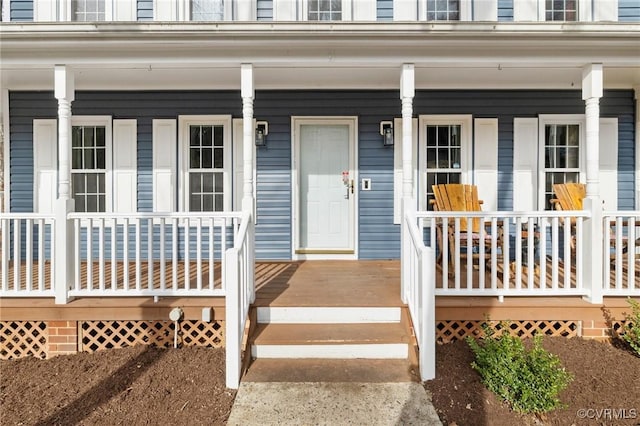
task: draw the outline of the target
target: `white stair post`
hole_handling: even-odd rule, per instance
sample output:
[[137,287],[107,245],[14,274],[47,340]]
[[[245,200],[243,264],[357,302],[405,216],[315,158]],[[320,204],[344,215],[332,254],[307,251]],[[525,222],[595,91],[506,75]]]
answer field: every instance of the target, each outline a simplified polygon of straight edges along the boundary
[[585,102],[586,130],[586,197],[583,204],[583,208],[591,212],[591,217],[585,221],[584,234],[581,249],[583,256],[584,283],[589,290],[586,300],[597,305],[603,302],[603,280],[609,278],[603,276],[603,208],[599,185],[599,124],[600,118],[599,101],[603,94],[603,81],[602,64],[590,64],[583,69],[582,82],[582,97]]
[[400,97],[402,105],[402,198],[401,221],[401,299],[405,304],[407,301],[406,294],[406,284],[410,278],[407,261],[409,257],[410,244],[405,215],[408,209],[415,209],[415,201],[413,198],[413,174],[412,143],[413,139],[412,130],[413,104],[413,99],[415,95],[415,72],[413,64],[403,64],[401,72],[400,87]]
[[55,96],[58,101],[58,195],[55,205],[55,241],[54,250],[56,266],[54,280],[55,304],[66,304],[70,299],[68,294],[73,278],[74,264],[77,253],[74,253],[74,242],[73,226],[66,216],[75,210],[75,203],[71,196],[70,182],[71,174],[70,170],[71,140],[71,105],[75,94],[73,70],[65,65],[56,65],[54,70]]

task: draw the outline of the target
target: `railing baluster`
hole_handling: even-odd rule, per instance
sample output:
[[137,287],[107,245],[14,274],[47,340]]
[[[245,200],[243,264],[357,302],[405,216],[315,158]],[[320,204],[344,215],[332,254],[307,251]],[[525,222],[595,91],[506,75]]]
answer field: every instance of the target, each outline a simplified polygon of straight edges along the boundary
[[139,291],[141,290],[141,277],[142,273],[141,266],[141,252],[142,248],[141,235],[141,219],[137,219],[135,222],[135,282],[136,290]]
[[534,290],[534,282],[536,265],[535,260],[535,246],[534,242],[535,238],[535,229],[533,219],[532,217],[529,217],[527,221],[527,286],[529,290]]
[[552,280],[552,284],[554,288],[558,288],[559,284],[558,273],[559,251],[559,222],[558,217],[553,217],[552,220]]
[[480,218],[479,239],[479,288],[483,290],[485,289],[485,217]]
[[9,287],[9,258],[10,256],[9,251],[10,221],[7,219],[0,219],[1,245],[2,269],[2,291],[4,292],[8,291]]
[[456,216],[455,221],[455,235],[454,242],[455,276],[455,280],[454,284],[456,290],[460,290],[460,218]]
[[214,275],[214,269],[215,265],[214,260],[214,239],[215,235],[214,226],[214,220],[209,220],[209,237],[208,241],[209,261],[209,289],[212,290],[214,289],[215,276]]
[[497,253],[498,245],[497,247],[498,237],[498,218],[494,216],[491,219],[491,281],[490,285],[491,289],[495,291],[497,288],[497,272],[498,266]]
[[198,217],[196,223],[197,226],[196,231],[196,274],[197,272],[196,281],[196,286],[197,290],[202,290],[202,217]]
[[[74,233],[74,246],[75,264],[74,262],[75,274],[74,287],[76,291],[82,290],[82,285],[81,266],[82,268],[81,253],[81,219],[76,218],[73,219]],[[55,278],[55,274],[52,272],[51,276],[52,286],[53,288],[53,282]],[[52,225],[52,231],[56,228]],[[52,251],[55,247],[55,245],[52,245]]]
[[33,290],[33,220],[29,218],[25,220],[25,252],[26,256],[25,281],[26,290],[30,292]]
[[38,286],[38,291],[43,292],[45,289],[45,279],[44,281],[46,256],[45,249],[45,236],[46,230],[45,219],[41,218],[37,220],[38,228]]
[[172,228],[172,288],[175,292],[178,288],[178,241],[179,237],[178,228],[178,218],[171,218]]
[[582,283],[583,279],[583,248],[582,250],[583,244],[583,218],[579,216],[576,220],[576,258],[575,262],[576,276],[576,288],[582,289],[583,287]]
[[160,282],[160,289],[164,291],[166,288],[166,268],[165,251],[166,245],[165,218],[163,217],[159,220],[160,226],[160,242],[159,251],[160,249],[159,257],[160,262],[159,266]]
[[635,244],[636,238],[635,217],[628,217],[627,226],[627,249],[628,279],[627,288],[632,291],[635,287],[635,263],[636,251]]
[[111,277],[111,290],[117,290],[117,277],[118,273],[117,254],[117,229],[118,223],[116,217],[110,221],[110,232],[111,238],[110,242],[111,252],[111,265],[110,269]]
[[515,243],[515,288],[520,291],[522,287],[522,217],[518,216],[516,219],[516,225],[515,232],[516,234]]
[[[540,255],[539,259],[540,265],[540,289],[547,289],[546,277],[547,279],[547,268],[546,264],[547,256],[547,241],[548,221],[546,217],[541,217],[539,223],[539,243]],[[553,288],[552,284],[553,291],[557,291],[557,287]]]
[[154,279],[154,256],[153,251],[154,229],[153,218],[148,218],[146,222],[147,226],[147,269],[148,273],[147,286],[148,290],[153,290],[155,286]]
[[13,229],[14,239],[14,255],[13,259],[14,271],[14,291],[21,291],[21,231],[21,223],[20,219],[14,219]]
[[623,249],[623,240],[624,226],[623,217],[618,216],[616,219],[616,226],[615,249],[616,268],[615,273],[615,286],[616,290],[621,290],[622,288],[624,262]]
[[185,279],[184,284],[184,289],[189,291],[190,287],[190,255],[189,250],[190,246],[189,242],[190,236],[190,220],[188,217],[185,221],[184,251],[184,275]]
[[[571,219],[568,217],[564,217],[564,255],[563,259],[564,279],[563,289],[567,290],[571,288],[571,265],[572,261],[571,244],[572,233],[571,232],[572,225],[571,224]],[[580,242],[576,236],[576,249],[580,246]]]
[[104,249],[105,243],[104,239],[105,221],[103,217],[98,220],[99,228],[99,287],[100,291],[105,291],[105,256]]
[[450,250],[454,248],[449,248],[449,240],[448,236],[449,228],[449,221],[447,217],[444,217],[441,219],[442,223],[442,244],[443,246],[441,255],[442,257],[442,264],[443,268],[442,275],[442,289],[449,289],[449,260]]
[[87,255],[87,290],[93,290],[93,218],[87,219],[88,223],[87,230],[87,249],[86,247]]
[[473,249],[473,218],[467,217],[466,220],[467,226],[464,232],[466,232],[466,257],[467,261],[466,266],[467,276],[466,289],[473,289],[473,256],[474,258]]
[[130,287],[130,276],[129,253],[129,218],[125,218],[123,222],[123,287],[125,291],[128,291]]

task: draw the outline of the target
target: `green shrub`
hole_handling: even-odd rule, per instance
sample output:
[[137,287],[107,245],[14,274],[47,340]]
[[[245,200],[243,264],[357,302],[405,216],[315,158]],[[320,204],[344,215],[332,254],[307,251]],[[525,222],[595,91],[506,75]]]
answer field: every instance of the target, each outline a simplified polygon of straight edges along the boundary
[[543,413],[562,406],[558,396],[561,391],[566,388],[573,378],[571,374],[563,369],[558,357],[546,351],[541,345],[542,337],[538,335],[534,337],[531,349],[527,350],[520,338],[510,335],[506,324],[501,323],[501,333],[496,333],[487,325],[483,326],[485,337],[479,342],[470,337],[466,340],[476,357],[472,366],[481,376],[483,382],[487,388],[507,401],[515,411],[526,413]]
[[625,323],[623,327],[623,333],[621,336],[640,357],[640,304],[638,301],[628,298],[628,302],[632,310],[633,311],[625,316]]

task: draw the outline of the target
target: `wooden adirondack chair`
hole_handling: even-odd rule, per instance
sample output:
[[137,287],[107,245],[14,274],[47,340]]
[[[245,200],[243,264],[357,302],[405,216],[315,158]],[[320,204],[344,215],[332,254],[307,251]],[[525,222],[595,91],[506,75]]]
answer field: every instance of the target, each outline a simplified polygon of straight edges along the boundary
[[[583,210],[583,200],[586,196],[586,185],[581,183],[565,183],[563,184],[553,184],[553,190],[556,198],[550,200],[553,207],[557,210],[563,210],[567,211],[572,210]],[[574,234],[575,221],[572,219],[572,230],[571,247],[574,251],[576,244]],[[623,237],[622,241],[623,251],[626,253],[629,248],[629,242],[627,237]],[[612,246],[615,246],[615,233],[612,228],[611,236],[612,234],[611,241]],[[640,239],[635,241],[635,245],[640,246]],[[615,227],[615,222],[613,222],[609,225],[613,228]],[[640,226],[640,223],[636,223],[635,226]]]
[[[475,185],[461,184],[441,184],[437,185],[431,185],[435,196],[431,203],[436,211],[471,212],[482,211],[481,206],[483,201],[478,199],[477,187]],[[460,258],[467,257],[466,247],[467,235],[469,228],[471,231],[471,238],[474,252],[477,256],[476,248],[480,248],[480,218],[473,218],[471,224],[464,218],[460,220],[460,243],[462,246],[460,252]],[[443,255],[443,243],[444,233],[446,232],[448,240],[448,254],[452,265],[451,272],[453,271],[457,260],[452,251],[455,246],[455,223],[451,220],[446,231],[439,227],[437,236],[440,252],[438,259],[440,261]],[[491,246],[491,235],[488,233],[484,233],[484,243],[485,251],[489,250]]]

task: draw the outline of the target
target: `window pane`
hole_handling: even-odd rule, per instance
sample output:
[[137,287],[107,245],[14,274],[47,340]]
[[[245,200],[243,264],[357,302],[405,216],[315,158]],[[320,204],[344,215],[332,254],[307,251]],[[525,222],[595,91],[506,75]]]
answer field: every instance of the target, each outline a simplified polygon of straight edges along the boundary
[[213,133],[214,141],[214,146],[217,146],[222,147],[224,142],[224,131],[222,126],[215,126],[213,129],[214,135]]
[[74,195],[75,205],[75,211],[78,212],[86,212],[86,207],[85,200],[84,196]]
[[81,147],[82,145],[82,134],[83,130],[82,127],[73,127],[72,130],[72,147]]
[[212,174],[215,180],[215,192],[218,193],[222,193],[223,191],[223,173],[216,173]]
[[223,149],[218,148],[214,148],[214,168],[219,169],[224,167],[223,164]]
[[579,168],[579,149],[576,147],[571,147],[567,149],[567,167],[572,168]]
[[86,212],[98,212],[98,197],[94,195],[92,196],[88,195],[86,198]]
[[436,131],[436,126],[427,126],[427,146],[434,146],[437,144]]
[[190,197],[190,201],[189,210],[195,212],[202,211],[201,206],[201,202],[200,195],[191,195]]
[[85,183],[84,174],[80,173],[75,173],[73,174],[72,175],[72,186],[73,192],[74,194],[79,193],[84,193],[85,191]]
[[96,127],[95,130],[95,145],[99,147],[104,147],[106,146],[106,142],[105,129],[104,127]]
[[446,146],[448,145],[449,135],[449,128],[445,126],[438,126],[437,129],[437,144],[440,146]]
[[574,146],[578,146],[579,144],[579,126],[577,125],[569,125],[567,131],[568,129],[568,145]]
[[87,183],[87,188],[86,192],[89,193],[94,193],[94,194],[98,192],[98,182],[97,175],[95,174],[87,174],[87,178],[86,185]]
[[97,174],[98,182],[98,189],[99,193],[104,194],[106,193],[105,186],[106,175],[103,173],[99,173],[101,174]]
[[201,174],[199,173],[191,173],[190,176],[190,181],[189,186],[191,195],[192,194],[197,193],[201,193],[202,189]]
[[209,212],[214,211],[214,195],[212,194],[206,194],[202,196],[202,211],[207,211]]
[[446,148],[439,148],[437,153],[438,157],[438,167],[441,168],[450,168],[449,150]]
[[[96,168],[95,165],[95,159],[94,157],[95,153],[93,149],[85,149],[84,152],[84,166],[83,164],[84,169],[92,169]],[[86,132],[85,135],[87,134]]]
[[198,126],[190,126],[190,146],[200,146],[200,132],[201,128]]
[[96,150],[96,168],[101,169],[106,169],[106,164],[105,159],[106,161],[105,154],[105,149],[103,148],[99,148],[97,149]]
[[73,149],[72,152],[72,169],[81,169],[82,167],[82,149]]
[[207,193],[213,193],[214,191],[214,174],[212,173],[207,173],[202,175],[202,192]]
[[191,148],[190,151],[190,168],[194,168],[198,169],[201,168],[201,156],[200,149],[196,148]]
[[210,148],[205,148],[203,149],[202,150],[202,168],[204,169],[208,169],[212,168],[213,162],[213,158],[212,160],[214,150]]
[[212,131],[212,127],[210,126],[203,126],[201,129],[202,146],[211,146],[212,144],[212,137],[213,139]]
[[223,195],[221,194],[216,194],[214,198],[215,198],[215,211],[223,211],[224,209],[223,199]]

